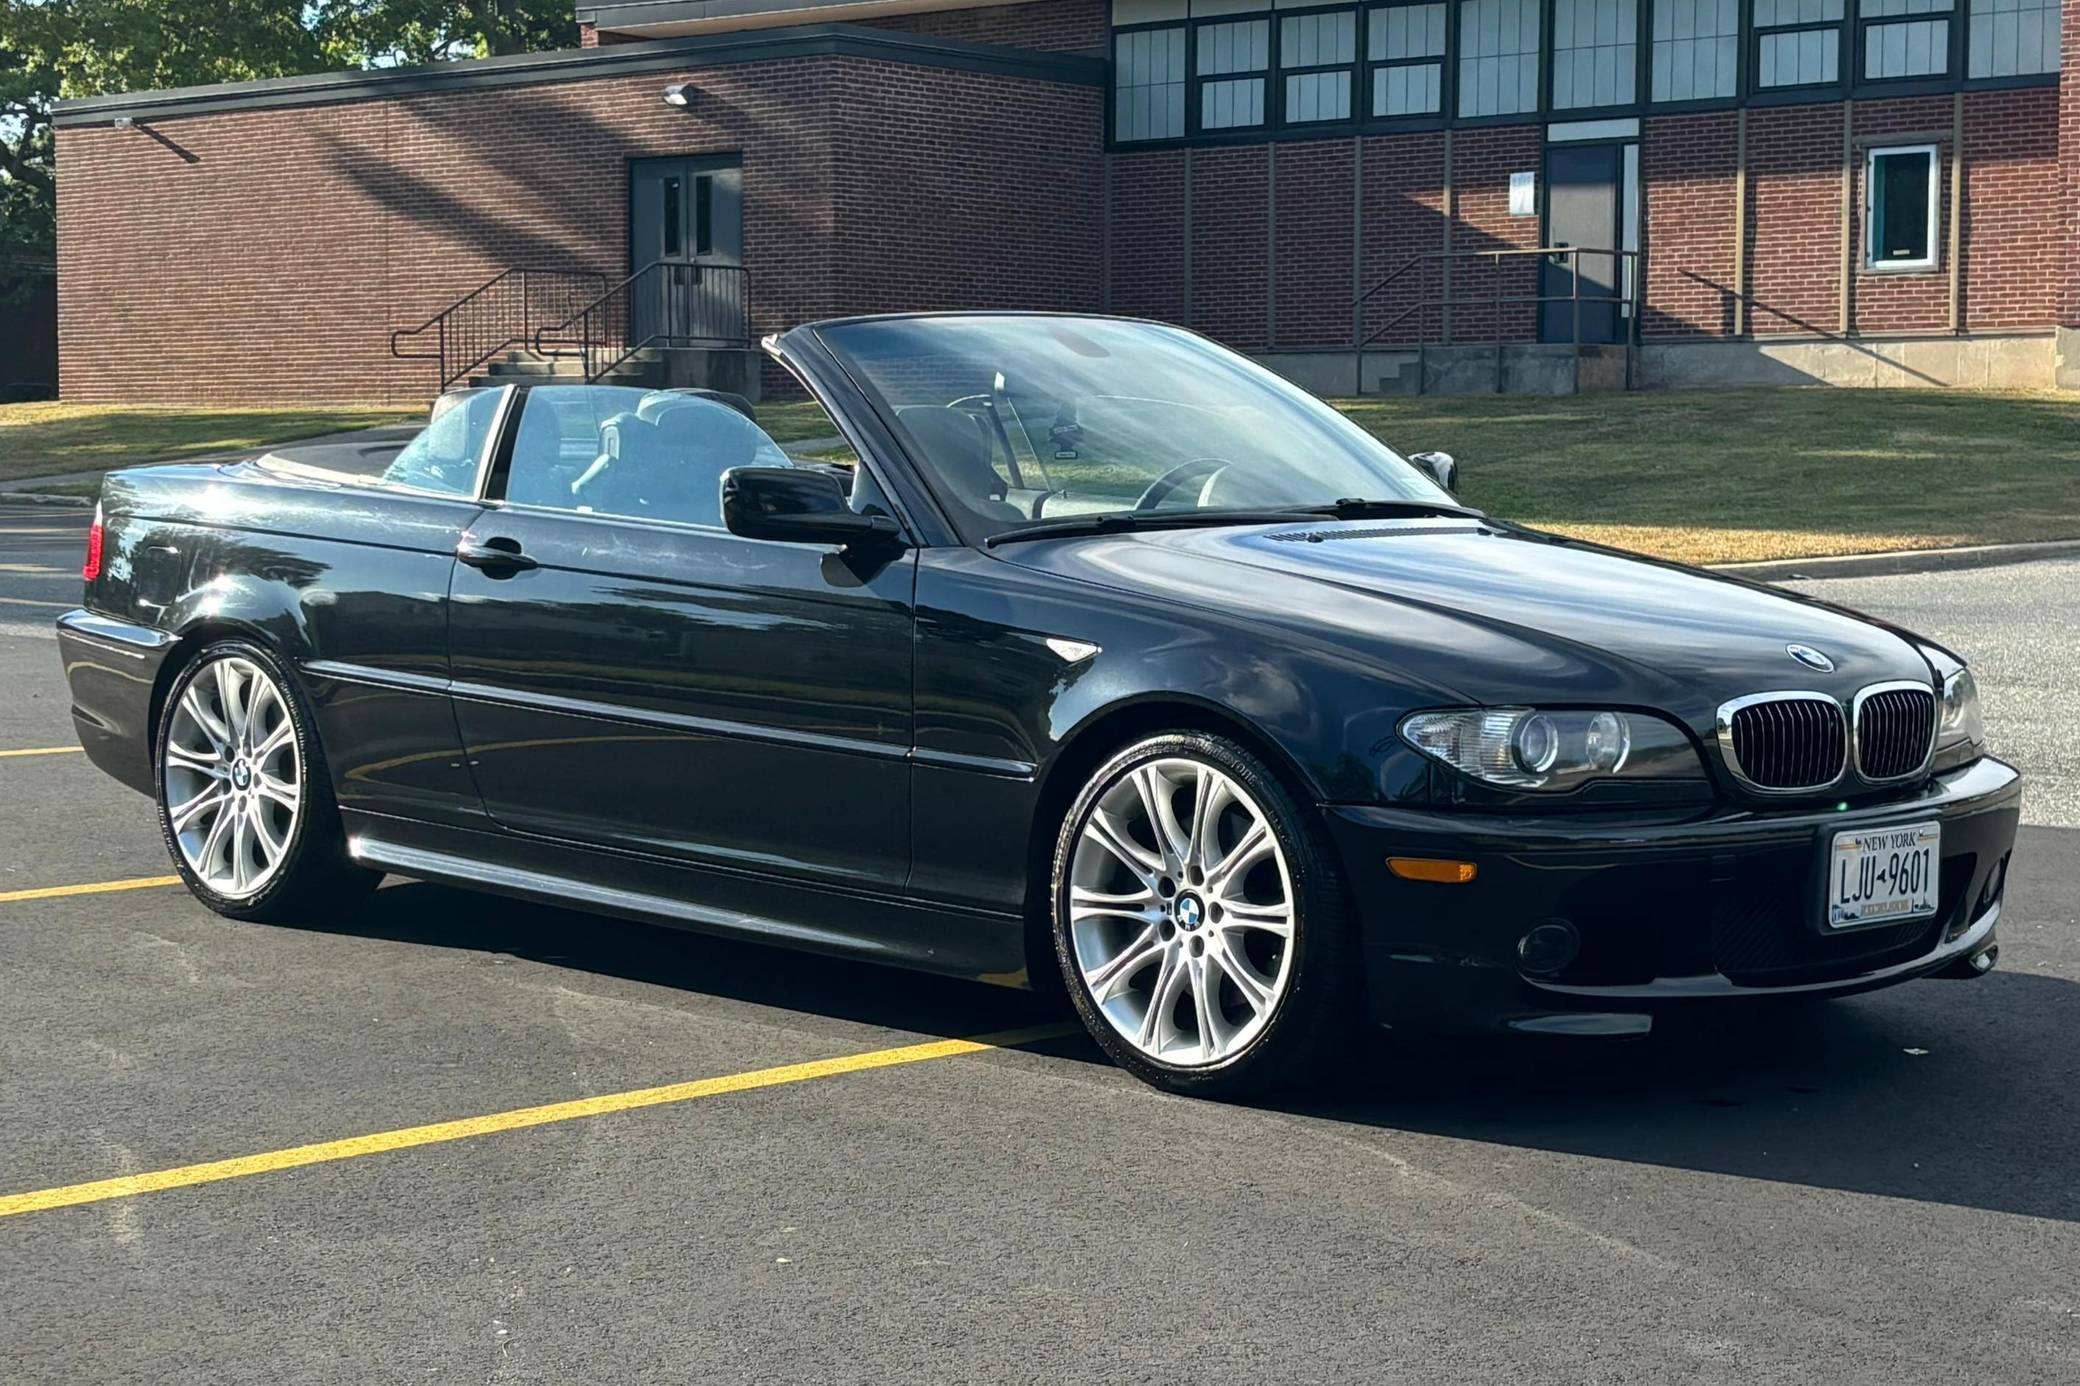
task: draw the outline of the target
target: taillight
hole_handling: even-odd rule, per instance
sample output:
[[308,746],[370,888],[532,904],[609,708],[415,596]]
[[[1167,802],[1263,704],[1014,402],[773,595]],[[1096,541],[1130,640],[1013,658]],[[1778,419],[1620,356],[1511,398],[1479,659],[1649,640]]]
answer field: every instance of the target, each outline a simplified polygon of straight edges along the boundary
[[96,581],[100,575],[103,561],[104,535],[103,513],[98,503],[87,535],[86,548],[82,571],[82,578],[88,582]]

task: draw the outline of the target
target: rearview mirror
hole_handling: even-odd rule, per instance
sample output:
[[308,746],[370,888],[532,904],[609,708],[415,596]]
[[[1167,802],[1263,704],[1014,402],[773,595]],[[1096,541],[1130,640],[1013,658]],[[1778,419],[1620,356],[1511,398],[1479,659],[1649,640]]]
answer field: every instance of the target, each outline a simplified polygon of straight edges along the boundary
[[1456,495],[1458,491],[1459,467],[1451,454],[1439,451],[1428,451],[1413,455],[1408,460],[1446,490]]
[[828,471],[807,468],[745,467],[731,469],[723,475],[721,504],[724,523],[731,533],[748,538],[781,542],[850,545],[873,539],[895,539],[901,528],[890,516],[862,514],[852,510],[842,481]]

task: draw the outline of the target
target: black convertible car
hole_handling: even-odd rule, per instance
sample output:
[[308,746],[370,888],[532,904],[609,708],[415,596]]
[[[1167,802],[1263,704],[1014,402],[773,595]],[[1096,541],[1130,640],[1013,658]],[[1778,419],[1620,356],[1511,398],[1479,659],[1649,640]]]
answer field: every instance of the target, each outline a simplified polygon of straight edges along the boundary
[[853,455],[837,462],[792,461],[733,396],[571,385],[458,393],[400,454],[278,454],[234,466],[170,465],[110,475],[88,547],[85,605],[58,622],[80,737],[99,766],[156,799],[173,862],[202,901],[234,918],[291,919],[348,906],[390,872],[1015,985],[1063,985],[1096,1039],[1132,1072],[1177,1091],[1229,1094],[1290,1080],[1331,1055],[1359,1022],[1621,1035],[1647,1030],[1658,1006],[1691,998],[1838,994],[1931,974],[1972,977],[1990,966],[2021,794],[2017,772],[1987,754],[1970,673],[1933,643],[1825,604],[1512,526],[1457,501],[1451,458],[1401,458],[1312,396],[1183,329],[1075,315],[939,315],[827,321],[778,336],[768,349],[827,409]]

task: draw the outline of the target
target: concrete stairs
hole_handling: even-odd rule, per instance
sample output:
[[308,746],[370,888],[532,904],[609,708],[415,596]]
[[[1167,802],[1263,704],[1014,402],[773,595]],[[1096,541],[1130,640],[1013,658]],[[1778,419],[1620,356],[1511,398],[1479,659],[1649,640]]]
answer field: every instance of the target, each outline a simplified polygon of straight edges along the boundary
[[[551,356],[520,348],[495,359],[468,380],[469,386],[587,384],[582,358],[576,355]],[[665,353],[653,350],[640,350],[604,374],[596,383],[651,389],[666,387],[668,374]]]

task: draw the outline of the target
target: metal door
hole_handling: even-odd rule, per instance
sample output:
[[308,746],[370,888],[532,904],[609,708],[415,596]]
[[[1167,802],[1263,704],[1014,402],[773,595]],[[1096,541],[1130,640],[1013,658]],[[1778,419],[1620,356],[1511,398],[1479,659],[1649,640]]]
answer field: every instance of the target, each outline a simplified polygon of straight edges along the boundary
[[638,276],[631,287],[629,345],[690,346],[735,342],[744,335],[744,294],[741,161],[735,156],[636,160],[631,169],[630,271]]
[[1557,144],[1546,149],[1546,246],[1582,247],[1606,253],[1554,256],[1544,262],[1541,275],[1541,341],[1564,344],[1577,340],[1576,317],[1579,313],[1579,341],[1591,343],[1617,343],[1626,341],[1630,307],[1625,304],[1631,271],[1620,252],[1636,246],[1635,177],[1637,144]]

